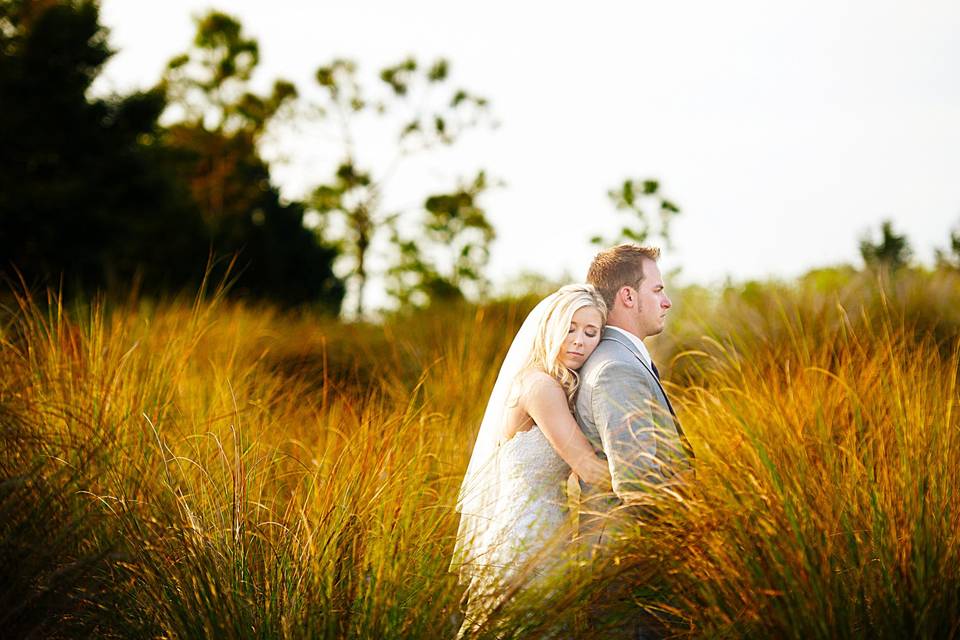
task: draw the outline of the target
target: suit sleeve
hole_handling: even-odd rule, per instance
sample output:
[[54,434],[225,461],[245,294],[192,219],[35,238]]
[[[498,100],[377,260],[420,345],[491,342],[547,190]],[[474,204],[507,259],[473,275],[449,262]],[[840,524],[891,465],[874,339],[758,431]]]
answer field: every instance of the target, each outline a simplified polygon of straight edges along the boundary
[[604,453],[607,458],[614,492],[626,503],[636,502],[644,487],[663,481],[661,462],[657,459],[658,422],[662,421],[648,377],[635,366],[619,362],[608,362],[598,371],[592,401],[592,410]]

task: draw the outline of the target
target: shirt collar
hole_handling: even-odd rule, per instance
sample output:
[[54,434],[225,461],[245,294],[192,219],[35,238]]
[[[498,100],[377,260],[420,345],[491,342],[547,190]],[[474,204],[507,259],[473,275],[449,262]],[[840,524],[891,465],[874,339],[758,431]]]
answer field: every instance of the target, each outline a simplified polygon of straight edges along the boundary
[[607,325],[607,330],[614,330],[628,337],[637,348],[647,366],[652,368],[652,360],[648,350],[642,340],[633,334],[625,330],[615,326]]

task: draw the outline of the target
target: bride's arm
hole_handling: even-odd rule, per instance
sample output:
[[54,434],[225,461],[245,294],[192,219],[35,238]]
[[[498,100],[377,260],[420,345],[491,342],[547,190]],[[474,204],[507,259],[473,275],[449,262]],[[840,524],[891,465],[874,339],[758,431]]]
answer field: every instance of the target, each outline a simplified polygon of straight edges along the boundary
[[579,427],[569,409],[566,396],[561,386],[554,380],[545,374],[538,374],[521,399],[523,407],[544,434],[548,441],[561,458],[568,463],[573,471],[589,484],[610,485],[610,473],[607,463],[599,458]]

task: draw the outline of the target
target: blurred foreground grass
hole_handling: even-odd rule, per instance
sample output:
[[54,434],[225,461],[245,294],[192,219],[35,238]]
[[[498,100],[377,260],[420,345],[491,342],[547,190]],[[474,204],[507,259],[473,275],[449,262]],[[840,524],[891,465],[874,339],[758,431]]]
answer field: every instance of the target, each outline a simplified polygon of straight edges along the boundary
[[[378,325],[349,324],[227,303],[213,295],[200,300],[66,311],[54,299],[35,302],[21,296],[3,327],[0,388],[0,626],[10,637],[452,638],[459,623],[459,589],[447,566],[458,521],[452,506],[497,365],[532,300],[398,316]],[[828,274],[789,285],[752,285],[715,294],[691,288],[682,294],[665,335],[651,341],[698,457],[697,481],[685,497],[661,495],[660,516],[629,530],[612,562],[589,581],[567,580],[524,615],[504,619],[502,628],[529,638],[559,619],[577,634],[577,609],[605,581],[618,581],[670,633],[683,637],[826,638],[935,638],[960,636],[960,427],[957,381],[960,331],[960,276],[946,272],[907,272],[889,281],[864,274]]]

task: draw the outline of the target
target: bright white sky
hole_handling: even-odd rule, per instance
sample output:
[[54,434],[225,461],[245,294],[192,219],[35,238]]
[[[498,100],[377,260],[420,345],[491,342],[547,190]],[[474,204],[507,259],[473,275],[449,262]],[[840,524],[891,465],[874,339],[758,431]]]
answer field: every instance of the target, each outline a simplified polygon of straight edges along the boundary
[[[395,179],[395,205],[417,196],[411,185],[426,180],[435,192],[483,167],[506,184],[482,200],[498,233],[488,274],[501,283],[524,271],[581,279],[595,250],[587,241],[593,234],[611,235],[620,222],[605,193],[626,177],[656,177],[682,211],[673,229],[674,247],[662,260],[665,270],[681,267],[681,282],[717,283],[724,278],[791,277],[815,266],[859,261],[858,238],[886,217],[908,235],[918,259],[931,264],[934,248],[946,246],[949,230],[960,223],[960,4],[954,0],[813,0],[805,2],[729,1],[482,2],[353,0],[349,2],[234,0],[227,2],[102,0],[102,17],[117,53],[98,89],[124,91],[154,84],[168,59],[187,48],[194,31],[192,17],[213,6],[237,17],[261,46],[260,87],[281,75],[308,89],[318,66],[337,56],[355,58],[369,73],[411,54],[424,61],[443,55],[451,61],[453,82],[489,98],[500,128],[473,133],[449,154]],[[337,155],[329,137],[307,133],[279,145],[289,160],[274,172],[286,196],[295,198],[323,179]],[[374,305],[383,295],[371,290]]]

